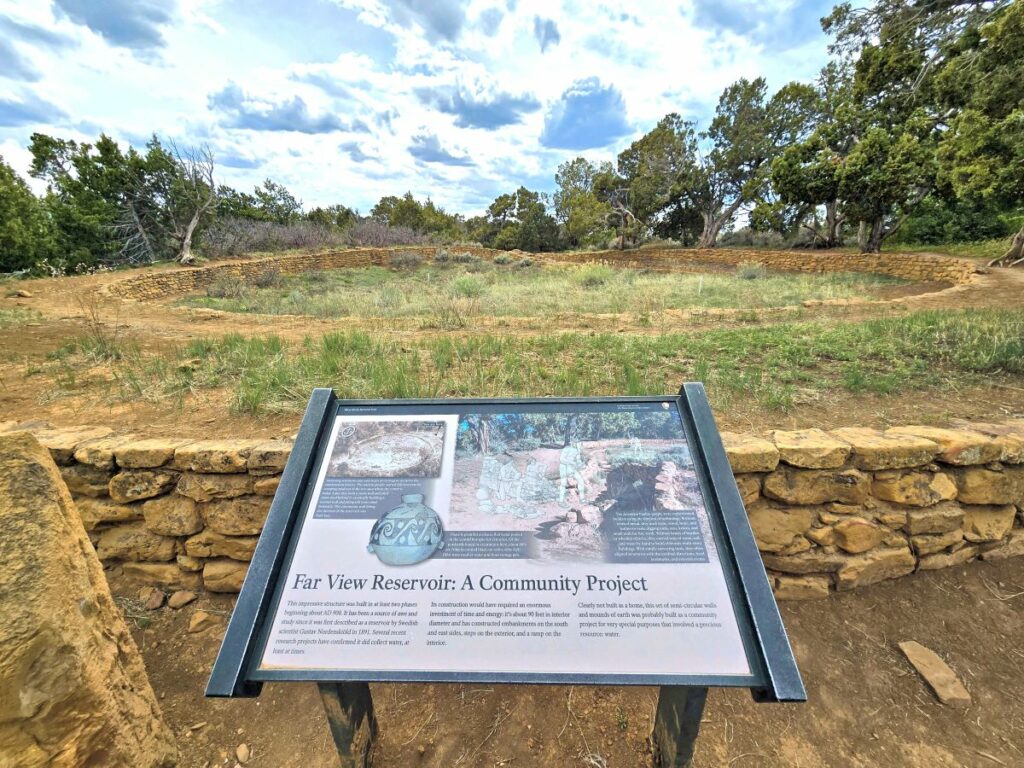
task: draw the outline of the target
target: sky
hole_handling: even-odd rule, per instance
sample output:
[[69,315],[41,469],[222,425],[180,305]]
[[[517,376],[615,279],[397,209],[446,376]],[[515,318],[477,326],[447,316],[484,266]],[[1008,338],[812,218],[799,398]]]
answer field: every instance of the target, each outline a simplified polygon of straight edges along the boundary
[[610,160],[670,111],[706,126],[722,89],[740,77],[764,76],[773,90],[792,80],[812,81],[828,55],[818,20],[829,12],[833,0],[690,0],[684,3],[599,0],[0,0],[0,156],[26,178],[29,165],[28,140],[33,132],[92,142],[102,132],[140,148],[153,133],[184,146],[208,145],[217,160],[217,181],[247,191],[268,177],[285,184],[308,207],[342,203],[366,213],[382,195],[411,193],[468,216],[481,212],[497,196],[520,186],[551,192],[557,165],[580,154],[595,161]]

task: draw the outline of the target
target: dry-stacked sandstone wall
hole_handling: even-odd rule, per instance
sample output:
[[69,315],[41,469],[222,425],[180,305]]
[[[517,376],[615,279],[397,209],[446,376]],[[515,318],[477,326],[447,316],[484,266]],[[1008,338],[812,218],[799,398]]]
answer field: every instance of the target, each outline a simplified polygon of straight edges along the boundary
[[[723,438],[762,558],[780,598],[811,598],[925,570],[1024,554],[1024,419],[1002,423],[975,423],[953,429],[907,426],[882,431],[860,428],[774,432],[766,436],[723,433]],[[32,430],[58,464],[102,561],[141,582],[164,587],[233,592],[239,589],[292,445],[289,441],[152,439],[136,436],[112,436],[107,428],[37,428]]]
[[[698,266],[710,263],[730,264],[759,263],[773,269],[814,272],[854,271],[885,274],[910,280],[961,284],[969,281],[977,269],[971,261],[955,258],[917,254],[859,254],[810,251],[773,251],[729,249],[700,250],[692,249],[644,249],[628,251],[603,251],[538,254],[515,253],[544,261],[568,263],[606,263],[613,266],[648,268],[663,270]],[[400,248],[359,248],[227,262],[191,268],[175,267],[151,271],[109,284],[105,291],[117,297],[136,300],[152,300],[199,291],[218,281],[234,279],[249,282],[268,272],[291,275],[310,271],[372,266],[387,266],[392,255],[400,253],[415,253],[425,258],[432,258],[438,248],[421,246]],[[454,246],[451,252],[466,253],[490,260],[504,252],[473,246]]]

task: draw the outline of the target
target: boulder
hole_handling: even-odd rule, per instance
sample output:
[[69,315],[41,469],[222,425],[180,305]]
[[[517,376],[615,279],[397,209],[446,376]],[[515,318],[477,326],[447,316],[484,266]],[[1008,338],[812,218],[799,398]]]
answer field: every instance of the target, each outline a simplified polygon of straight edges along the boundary
[[212,592],[231,593],[240,592],[248,566],[246,563],[230,559],[217,559],[206,562],[203,571],[203,582],[206,589]]
[[106,497],[108,493],[108,485],[113,475],[112,471],[87,465],[73,464],[61,467],[60,472],[65,483],[73,496],[86,496],[96,498]]
[[55,766],[102,766],[112,768],[171,768],[178,758],[175,744],[147,679],[144,665],[121,613],[112,600],[104,575],[68,492],[48,451],[26,432],[0,435],[0,509],[3,515],[3,534],[0,538],[0,692],[0,763],[21,768],[51,768]]
[[963,528],[964,538],[971,542],[985,542],[1001,540],[1008,534],[1013,526],[1016,510],[1013,505],[993,506],[965,505],[964,510]]
[[195,558],[207,558],[226,557],[241,561],[251,561],[259,537],[253,536],[244,537],[232,536],[226,536],[210,529],[206,529],[186,540],[185,549],[188,555]]
[[130,502],[153,498],[169,490],[177,482],[177,474],[159,470],[127,470],[114,475],[109,484],[109,495],[116,502]]
[[181,476],[177,486],[177,493],[200,502],[243,496],[252,492],[253,480],[248,474],[210,474],[186,473]]
[[202,473],[238,473],[246,471],[248,458],[253,448],[261,444],[261,441],[251,440],[207,440],[194,442],[176,449],[172,465],[177,469]]
[[852,448],[851,457],[854,466],[864,470],[872,470],[902,468],[926,465],[938,454],[941,446],[930,440],[914,436],[884,434],[877,430],[866,428],[842,428],[830,431],[832,435],[849,444]]
[[201,512],[208,527],[219,533],[227,535],[252,535],[260,533],[270,507],[270,498],[255,496],[246,496],[237,498],[210,502],[201,505]]
[[766,476],[763,485],[763,493],[767,497],[791,504],[804,505],[820,504],[834,501],[857,505],[862,504],[867,500],[870,484],[869,476],[855,469],[837,470],[802,470],[789,467],[783,467]]
[[928,508],[911,510],[907,513],[906,532],[911,535],[944,533],[960,528],[964,514],[963,508],[953,502],[944,502]]
[[156,534],[147,529],[144,522],[135,522],[116,526],[100,532],[96,549],[100,560],[121,560],[151,562],[166,562],[174,559],[176,551],[176,539]]
[[114,523],[135,521],[143,519],[142,504],[119,504],[106,499],[80,498],[75,502],[86,530],[92,530],[102,523]]
[[1010,466],[994,469],[975,467],[959,470],[955,474],[959,500],[966,504],[1024,504],[1024,466]]
[[160,467],[168,463],[173,459],[176,450],[189,442],[185,440],[160,438],[135,440],[122,444],[114,450],[116,464],[123,468],[132,468],[136,469]]
[[726,453],[734,474],[757,472],[765,472],[774,470],[779,461],[779,452],[773,444],[766,440],[747,435],[723,431],[721,437]]
[[939,502],[955,499],[957,492],[957,487],[950,476],[942,472],[908,471],[890,470],[875,473],[871,488],[873,495],[882,500],[918,507],[930,506]]
[[796,539],[809,530],[817,516],[813,510],[802,508],[777,508],[764,503],[758,503],[748,508],[748,517],[759,551],[777,553],[790,547]]
[[835,544],[848,553],[857,554],[873,549],[881,543],[885,536],[885,529],[873,522],[859,517],[843,519],[834,526],[834,538]]
[[913,573],[918,562],[908,547],[901,548],[880,548],[847,558],[836,574],[836,590],[844,591],[890,579],[896,578]]
[[886,435],[921,437],[940,445],[940,451],[937,456],[939,460],[949,464],[962,465],[983,464],[998,460],[1002,450],[991,438],[979,433],[964,429],[950,429],[922,426],[900,426],[887,430]]
[[191,499],[175,494],[165,496],[147,501],[142,506],[146,527],[153,532],[165,536],[188,536],[202,530],[204,524],[195,502]]
[[805,429],[807,430],[790,431],[776,430],[773,434],[773,439],[782,461],[793,466],[805,468],[835,468],[843,466],[851,451],[851,445],[832,436],[820,429]]
[[825,598],[829,596],[832,583],[832,579],[828,576],[816,575],[799,576],[779,575],[774,580],[774,591],[776,599],[785,600],[800,600]]

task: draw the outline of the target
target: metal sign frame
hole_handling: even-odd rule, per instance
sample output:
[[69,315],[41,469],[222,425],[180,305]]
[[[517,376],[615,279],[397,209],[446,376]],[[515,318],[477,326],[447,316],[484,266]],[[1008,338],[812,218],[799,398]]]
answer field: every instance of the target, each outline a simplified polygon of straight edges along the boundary
[[[392,681],[658,685],[696,690],[710,686],[747,687],[757,701],[806,701],[806,693],[732,473],[702,385],[687,382],[677,396],[575,398],[411,400],[339,400],[331,389],[319,388],[313,391],[257,546],[206,689],[207,697],[257,697],[265,680],[299,680],[329,683]],[[724,573],[752,674],[742,676],[706,675],[541,674],[472,672],[372,673],[306,670],[256,670],[280,588],[278,582],[289,563],[304,511],[312,500],[314,480],[328,452],[331,425],[338,412],[354,408],[398,406],[469,406],[536,403],[552,404],[668,402],[676,403],[720,551]]]

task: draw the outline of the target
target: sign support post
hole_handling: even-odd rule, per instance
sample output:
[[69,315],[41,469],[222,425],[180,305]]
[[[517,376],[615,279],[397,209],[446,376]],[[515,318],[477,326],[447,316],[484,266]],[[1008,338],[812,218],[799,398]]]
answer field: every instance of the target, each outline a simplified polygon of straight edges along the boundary
[[341,768],[364,768],[369,765],[369,756],[377,731],[377,724],[369,685],[364,682],[320,682],[318,686],[332,736],[339,755]]
[[689,765],[693,754],[705,705],[708,689],[704,687],[672,686],[660,686],[659,697],[652,735],[656,765],[662,768],[683,768]]

